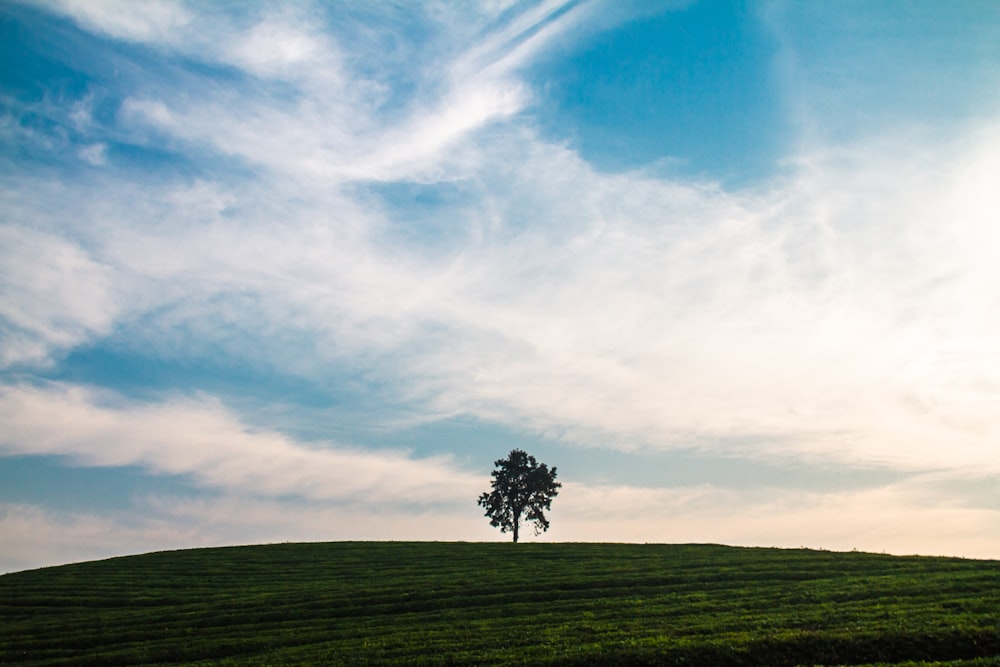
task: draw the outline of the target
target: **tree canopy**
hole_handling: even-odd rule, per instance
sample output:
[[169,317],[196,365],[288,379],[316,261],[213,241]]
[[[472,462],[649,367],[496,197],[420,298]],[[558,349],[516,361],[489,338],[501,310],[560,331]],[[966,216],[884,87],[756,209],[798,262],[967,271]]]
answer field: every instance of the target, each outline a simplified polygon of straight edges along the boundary
[[507,458],[495,461],[491,484],[492,490],[479,496],[478,504],[484,508],[492,526],[499,527],[502,533],[512,532],[514,543],[519,540],[519,528],[522,522],[534,523],[535,535],[540,534],[550,527],[544,512],[550,509],[552,500],[557,494],[561,484],[555,480],[557,473],[555,466],[550,470],[546,464],[539,464],[534,457],[519,449],[513,449]]

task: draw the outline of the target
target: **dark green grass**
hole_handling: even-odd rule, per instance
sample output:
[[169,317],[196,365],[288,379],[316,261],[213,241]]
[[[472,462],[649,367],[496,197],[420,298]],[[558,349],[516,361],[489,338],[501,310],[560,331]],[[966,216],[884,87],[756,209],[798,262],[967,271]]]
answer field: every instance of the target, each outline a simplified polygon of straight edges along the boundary
[[1000,562],[698,545],[443,543],[330,543],[279,545],[166,552],[10,574],[0,577],[0,663],[32,665],[335,665],[396,664],[703,665],[1000,665]]

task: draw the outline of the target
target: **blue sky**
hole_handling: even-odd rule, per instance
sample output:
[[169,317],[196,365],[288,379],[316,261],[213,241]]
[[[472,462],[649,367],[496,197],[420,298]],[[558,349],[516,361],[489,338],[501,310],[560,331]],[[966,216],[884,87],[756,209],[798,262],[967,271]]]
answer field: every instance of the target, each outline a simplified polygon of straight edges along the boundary
[[1000,289],[995,258],[1000,245],[1000,9],[993,2],[615,2],[227,3],[37,0],[0,6],[0,557],[0,571],[159,549],[296,540],[385,539],[502,540],[475,505],[495,460],[518,446],[558,469],[563,486],[543,541],[712,542],[1000,558]]

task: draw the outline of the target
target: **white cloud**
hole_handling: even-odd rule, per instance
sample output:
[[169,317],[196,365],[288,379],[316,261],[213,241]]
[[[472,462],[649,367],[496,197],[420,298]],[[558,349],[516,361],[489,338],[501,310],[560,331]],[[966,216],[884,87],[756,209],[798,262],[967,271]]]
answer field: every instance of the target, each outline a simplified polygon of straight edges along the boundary
[[40,387],[9,385],[0,387],[0,417],[6,426],[0,444],[7,455],[63,455],[86,465],[103,466],[140,465],[157,474],[188,475],[203,485],[266,497],[297,496],[309,499],[363,504],[428,505],[466,501],[475,496],[481,478],[460,470],[447,458],[414,459],[400,452],[374,452],[330,445],[306,446],[278,433],[250,429],[212,397],[180,398],[153,404],[127,404],[118,396],[74,385],[50,384]]
[[320,19],[302,6],[290,5],[274,8],[247,6],[242,13],[227,11],[225,7],[200,5],[168,0],[149,0],[139,3],[122,0],[105,0],[97,3],[78,0],[26,0],[68,17],[85,29],[117,39],[145,44],[169,53],[176,53],[205,62],[230,66],[257,77],[298,82],[320,93],[320,88],[338,84],[340,77],[340,55],[335,43],[316,29]]
[[248,71],[264,76],[282,75],[286,77],[298,67],[304,66],[313,69],[318,65],[328,72],[337,69],[330,56],[331,50],[321,35],[314,34],[302,25],[296,25],[279,17],[274,19],[265,19],[226,48],[226,60]]
[[[499,210],[484,210],[479,224],[488,230],[491,218],[508,221],[488,244],[463,248],[462,265],[434,314],[453,335],[419,360],[418,380],[439,409],[481,415],[595,442],[732,448],[769,455],[788,455],[911,466],[999,467],[991,416],[997,406],[1000,367],[995,348],[997,287],[987,278],[994,219],[1000,203],[989,182],[997,175],[995,130],[985,129],[952,144],[923,143],[915,151],[902,142],[847,150],[755,195],[660,181],[638,175],[598,175],[567,151],[505,140],[482,147],[503,167],[482,175]],[[508,222],[532,215],[532,226],[522,232]]]
[[140,3],[123,0],[102,0],[96,3],[85,0],[37,0],[38,4],[55,11],[69,15],[84,27],[116,38],[134,41],[170,41],[190,23],[192,16],[182,3],[165,0],[146,0]]
[[78,150],[78,154],[81,159],[94,166],[102,166],[106,164],[107,156],[107,145],[103,143],[94,143],[82,147]]
[[0,328],[3,334],[0,344],[0,367],[28,364],[47,365],[53,361],[53,355],[108,333],[118,310],[110,269],[95,260],[80,247],[58,236],[19,226],[0,226]]
[[667,181],[642,173],[598,174],[571,152],[514,129],[460,144],[451,155],[469,175],[462,185],[477,204],[443,204],[435,215],[449,222],[452,242],[432,245],[368,194],[332,190],[271,175],[266,190],[255,183],[122,188],[111,199],[71,188],[78,228],[102,266],[113,267],[128,289],[130,307],[120,325],[158,349],[224,342],[231,353],[320,379],[323,364],[349,360],[437,414],[471,414],[567,439],[619,447],[702,447],[753,455],[886,464],[908,468],[998,468],[994,415],[1000,396],[998,289],[990,278],[995,217],[998,132],[987,126],[949,143],[886,141],[804,159],[795,176],[753,192],[731,193],[710,185]]
[[[440,39],[414,54],[424,62],[417,68],[411,60],[396,62],[396,55],[380,53],[363,60],[355,54],[354,71],[347,70],[338,45],[308,26],[323,19],[286,12],[264,17],[248,26],[245,19],[212,26],[211,39],[202,27],[172,45],[194,57],[229,64],[256,76],[273,77],[285,84],[279,89],[256,88],[249,91],[238,82],[228,86],[192,79],[185,82],[185,95],[135,95],[123,103],[123,118],[139,130],[145,124],[189,143],[243,159],[254,165],[300,178],[316,179],[328,185],[355,180],[440,179],[446,149],[453,149],[462,138],[494,122],[520,112],[531,99],[526,87],[515,78],[517,68],[530,56],[555,40],[585,12],[579,7],[560,13],[563,2],[548,2],[492,29],[490,13],[455,16],[454,10],[431,12],[436,20],[452,29],[441,30]],[[417,73],[412,99],[393,99],[390,82],[403,74],[395,68],[406,68]],[[384,114],[382,107],[403,104],[401,110]],[[408,41],[405,35],[397,34],[392,43]]]
[[451,66],[452,77],[461,80],[485,75],[492,78],[507,76],[526,62],[557,35],[567,30],[575,24],[577,16],[585,13],[586,4],[573,6],[566,0],[548,0],[513,16],[508,22],[499,26],[493,31],[486,34],[457,58]]

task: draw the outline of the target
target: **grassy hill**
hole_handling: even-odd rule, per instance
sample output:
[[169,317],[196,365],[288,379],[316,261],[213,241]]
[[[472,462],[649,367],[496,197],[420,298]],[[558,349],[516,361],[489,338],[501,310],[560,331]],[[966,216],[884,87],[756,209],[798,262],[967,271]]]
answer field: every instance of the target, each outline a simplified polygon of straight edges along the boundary
[[1000,665],[1000,562],[698,545],[446,543],[321,543],[206,549],[159,553],[15,573],[0,577],[0,663],[31,665],[334,665],[338,664],[763,665],[905,664]]

